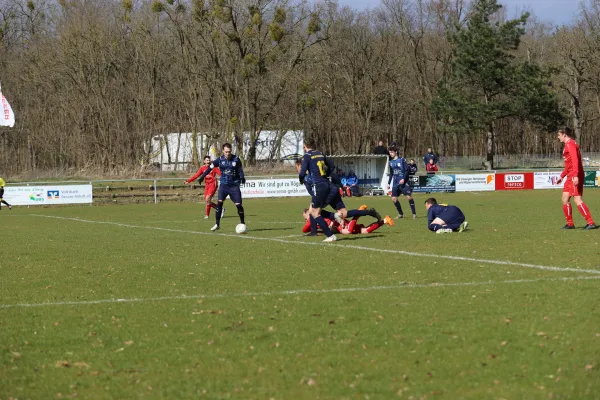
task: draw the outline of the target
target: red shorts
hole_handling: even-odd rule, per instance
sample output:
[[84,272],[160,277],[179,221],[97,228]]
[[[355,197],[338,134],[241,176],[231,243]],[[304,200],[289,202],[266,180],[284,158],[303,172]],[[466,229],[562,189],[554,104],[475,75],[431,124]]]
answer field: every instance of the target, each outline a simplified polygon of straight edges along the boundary
[[205,187],[204,193],[204,197],[213,197],[217,189],[217,185],[215,184],[207,184]]
[[579,178],[579,182],[577,186],[573,186],[572,178],[566,177],[565,184],[564,182],[563,192],[568,192],[571,197],[578,196],[582,196],[583,194],[584,182],[584,178],[582,177]]
[[362,229],[366,227],[365,226],[361,224],[356,224],[354,227],[353,232],[352,230],[351,234],[360,234],[362,233]]

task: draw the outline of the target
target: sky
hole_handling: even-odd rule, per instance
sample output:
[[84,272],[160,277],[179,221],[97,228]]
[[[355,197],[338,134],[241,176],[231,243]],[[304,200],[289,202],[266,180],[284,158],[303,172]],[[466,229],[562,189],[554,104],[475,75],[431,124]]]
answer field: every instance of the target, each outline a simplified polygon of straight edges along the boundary
[[[509,17],[516,17],[518,12],[527,11],[532,11],[539,20],[550,22],[555,25],[568,24],[574,20],[579,10],[579,0],[498,0],[507,8]],[[347,5],[357,9],[361,9],[372,8],[379,5],[379,0],[338,0],[340,5]]]

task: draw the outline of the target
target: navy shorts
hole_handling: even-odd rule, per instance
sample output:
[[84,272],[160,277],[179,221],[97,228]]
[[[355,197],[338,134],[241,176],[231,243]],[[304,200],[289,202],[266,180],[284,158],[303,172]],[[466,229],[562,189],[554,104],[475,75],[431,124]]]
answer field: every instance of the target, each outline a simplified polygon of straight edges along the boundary
[[461,224],[465,221],[465,217],[461,210],[456,207],[450,206],[441,214],[437,217],[441,219],[446,223],[448,229],[449,228],[455,230],[459,228]]
[[333,209],[338,210],[342,209],[346,207],[343,201],[338,187],[332,183],[331,183],[329,187],[329,193],[326,201],[326,205],[330,205]]
[[239,185],[229,185],[223,184],[219,186],[218,193],[218,202],[222,202],[229,196],[232,202],[236,204],[242,204],[242,200],[241,191]]
[[412,194],[412,189],[408,183],[403,183],[405,184],[399,184],[393,187],[392,190],[392,196],[395,197],[399,197],[400,195],[409,196]]
[[326,207],[329,194],[329,182],[320,182],[313,185],[312,190],[313,190],[311,203],[313,208],[321,208]]

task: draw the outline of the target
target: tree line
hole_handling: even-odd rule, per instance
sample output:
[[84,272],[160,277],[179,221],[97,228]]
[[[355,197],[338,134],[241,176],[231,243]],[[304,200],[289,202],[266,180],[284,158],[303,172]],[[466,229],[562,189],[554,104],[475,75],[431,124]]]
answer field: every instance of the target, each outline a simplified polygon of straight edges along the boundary
[[[429,146],[444,156],[511,154],[558,154],[560,148],[553,131],[560,123],[573,126],[584,151],[599,151],[600,135],[595,134],[600,118],[600,0],[582,2],[578,18],[568,25],[557,27],[524,13],[513,17],[494,0],[382,0],[379,6],[366,12],[339,6],[335,1],[275,0],[0,0],[0,83],[18,118],[13,129],[0,127],[0,169],[6,173],[37,170],[114,170],[135,168],[148,161],[153,136],[177,131],[207,136],[210,142],[243,141],[245,131],[250,134],[247,162],[254,163],[256,152],[253,144],[261,131],[305,130],[327,154],[369,153],[378,140],[398,143],[406,155],[419,156]],[[195,162],[207,149],[198,148],[194,150]]]

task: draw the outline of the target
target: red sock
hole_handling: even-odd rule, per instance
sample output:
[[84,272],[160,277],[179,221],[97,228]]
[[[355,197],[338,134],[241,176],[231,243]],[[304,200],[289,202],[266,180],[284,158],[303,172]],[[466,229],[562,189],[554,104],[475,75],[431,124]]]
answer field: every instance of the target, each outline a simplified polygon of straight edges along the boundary
[[579,211],[581,214],[586,220],[589,225],[595,224],[590,213],[589,209],[586,204],[582,202],[578,207]]
[[572,208],[571,203],[567,203],[566,205],[563,205],[563,212],[564,214],[568,225],[572,226],[574,225],[572,213]]
[[384,224],[383,221],[379,221],[379,222],[374,223],[370,225],[366,228],[368,233],[370,233],[374,231],[380,227]]
[[210,211],[212,206],[211,204],[206,204],[205,211],[205,215],[208,216],[210,215]]
[[217,209],[217,204],[213,202],[211,202],[210,204],[210,208],[211,207],[215,209]]

